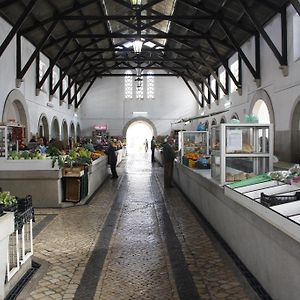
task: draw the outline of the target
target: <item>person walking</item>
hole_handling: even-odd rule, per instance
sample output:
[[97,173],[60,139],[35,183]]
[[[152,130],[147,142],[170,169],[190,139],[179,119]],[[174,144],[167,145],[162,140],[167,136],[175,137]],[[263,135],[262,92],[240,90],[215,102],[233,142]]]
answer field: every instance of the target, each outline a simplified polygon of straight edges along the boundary
[[144,144],[145,146],[145,152],[149,151],[148,150],[148,140],[146,139]]
[[107,150],[106,153],[108,156],[108,163],[110,166],[111,171],[112,175],[111,178],[114,179],[118,178],[118,173],[117,175],[116,169],[117,157],[115,148],[112,142],[109,142],[109,145]]
[[168,188],[172,187],[172,183],[173,165],[174,160],[176,157],[176,153],[173,148],[172,146],[173,144],[173,139],[170,137],[169,136],[163,145],[163,153],[164,163],[163,161],[164,167],[164,185],[167,189]]
[[154,156],[156,145],[155,137],[153,135],[151,142],[151,162],[153,163],[155,161]]

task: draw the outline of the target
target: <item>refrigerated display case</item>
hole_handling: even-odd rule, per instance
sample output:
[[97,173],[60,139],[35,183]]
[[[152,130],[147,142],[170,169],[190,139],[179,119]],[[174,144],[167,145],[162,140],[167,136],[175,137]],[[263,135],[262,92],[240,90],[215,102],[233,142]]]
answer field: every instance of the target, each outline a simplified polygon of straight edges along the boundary
[[219,124],[221,125],[212,126],[211,137],[211,145],[212,149],[211,158],[211,175],[213,179],[219,182],[223,185],[229,182],[237,181],[249,178],[253,176],[265,173],[273,170],[273,128],[272,124]]
[[0,158],[6,158],[6,160],[8,156],[8,152],[14,150],[18,151],[19,150],[19,146],[22,142],[25,137],[25,127],[21,126],[0,126]]
[[209,154],[209,135],[208,131],[180,131],[178,134],[179,137],[178,142],[179,156],[181,163],[184,163],[184,159],[186,156],[190,157],[195,161],[202,156],[208,156]]

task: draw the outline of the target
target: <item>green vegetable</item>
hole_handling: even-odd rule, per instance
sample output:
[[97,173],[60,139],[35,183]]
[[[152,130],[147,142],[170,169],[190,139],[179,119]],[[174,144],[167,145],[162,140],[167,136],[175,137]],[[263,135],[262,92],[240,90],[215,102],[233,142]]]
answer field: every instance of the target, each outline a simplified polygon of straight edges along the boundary
[[10,192],[0,192],[0,204],[4,206],[4,207],[8,207],[16,204],[17,202],[16,197],[11,195],[10,196]]

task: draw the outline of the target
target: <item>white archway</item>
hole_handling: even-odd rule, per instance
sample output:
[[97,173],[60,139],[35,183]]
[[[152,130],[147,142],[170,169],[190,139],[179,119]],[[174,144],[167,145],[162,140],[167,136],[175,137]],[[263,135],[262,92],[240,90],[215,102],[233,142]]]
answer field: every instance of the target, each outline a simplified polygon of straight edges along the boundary
[[126,133],[126,144],[127,152],[130,153],[140,153],[145,152],[145,142],[147,139],[149,148],[149,150],[152,137],[154,135],[154,131],[150,124],[149,123],[142,120],[141,120],[131,123],[128,127]]
[[270,124],[271,119],[270,118],[270,113],[266,103],[263,99],[258,99],[254,104],[252,110],[252,114],[253,114],[258,118],[258,122],[264,124]]
[[69,136],[73,138],[75,141],[75,127],[73,122],[71,122],[70,125],[69,129],[70,127],[70,131]]
[[38,132],[40,137],[45,137],[49,142],[49,127],[47,118],[45,114],[42,114],[40,117],[38,124]]
[[25,127],[25,137],[27,141],[28,139],[28,135],[30,131],[30,129],[29,114],[27,104],[24,95],[18,90],[12,90],[8,95],[5,102],[2,115],[2,122],[4,123],[8,123],[13,122],[11,123],[17,124],[23,127]]
[[220,122],[220,124],[227,123],[226,120],[225,116],[222,116]]
[[81,124],[77,123],[76,128],[76,142],[79,142],[80,141],[81,131],[80,125]]
[[51,124],[51,138],[58,140],[60,139],[60,132],[59,125],[58,121],[56,117],[54,117]]
[[68,145],[68,128],[66,120],[64,120],[62,121],[61,130],[61,141],[63,142],[64,146]]

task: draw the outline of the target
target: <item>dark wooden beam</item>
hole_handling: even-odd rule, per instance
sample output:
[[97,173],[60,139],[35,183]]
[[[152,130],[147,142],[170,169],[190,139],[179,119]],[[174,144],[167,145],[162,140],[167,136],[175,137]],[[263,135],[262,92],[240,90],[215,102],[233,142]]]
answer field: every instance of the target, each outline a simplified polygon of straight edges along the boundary
[[[68,87],[65,92],[62,93],[61,100],[65,100],[63,99],[70,93],[71,89],[73,86],[78,80],[81,75],[82,74],[87,70],[84,70],[84,68],[87,63],[87,61],[85,61],[81,67],[80,69],[80,73],[79,71],[70,82],[68,85]],[[85,78],[89,76],[91,74],[89,73]],[[87,69],[90,70],[90,68]],[[71,78],[71,76],[68,77]]]
[[204,98],[202,94],[201,87],[200,89],[199,83],[198,83],[195,81],[193,81],[195,86],[196,86],[197,90],[200,92],[202,97],[201,96],[201,101],[199,98],[200,106],[202,109],[204,107],[204,103],[203,99],[207,98],[206,97]]
[[21,35],[18,33],[17,32],[16,39],[16,77],[19,78],[20,78],[20,74],[22,66],[22,50]]
[[40,89],[43,85],[49,75],[50,74],[51,74],[54,67],[58,61],[61,57],[70,41],[72,40],[70,39],[68,39],[63,45],[62,47],[56,56],[53,60],[50,60],[50,64],[41,81],[38,81],[36,87],[38,89]]
[[78,52],[73,58],[66,69],[65,70],[64,72],[57,83],[54,87],[50,92],[50,95],[54,95],[57,89],[58,89],[64,78],[73,66],[73,65],[76,61],[80,55],[82,53]]
[[[177,77],[179,76],[175,74],[161,73],[154,73],[152,74],[141,74],[141,77],[153,76],[156,77]],[[101,74],[101,77],[122,77],[129,76],[136,77],[136,74],[127,74],[123,73],[125,74]]]
[[33,53],[21,71],[19,75],[20,77],[17,79],[22,79],[25,75],[30,67],[32,63],[35,59],[39,53],[42,49],[44,45],[49,38],[52,32],[56,26],[57,25],[57,21],[50,26],[47,32],[38,45],[37,44]]
[[230,24],[251,34],[255,33],[251,27],[249,27],[241,22],[237,22],[237,21],[225,16],[225,15],[220,12],[222,11],[217,12],[208,8],[202,3],[200,1],[197,3],[192,2],[194,1],[188,0],[180,0],[180,2],[184,3],[189,6],[200,11],[205,13],[209,16],[211,16],[213,20],[220,20],[220,19]]
[[256,71],[258,79],[256,80],[260,80],[261,76],[261,53],[260,40],[260,36],[258,32],[255,36],[255,61]]
[[19,1],[17,0],[3,0],[0,4],[0,10],[2,10],[2,9],[15,3]]
[[26,28],[21,31],[23,32],[21,32],[23,35],[31,31],[36,30],[45,25],[53,22],[58,19],[60,19],[63,17],[62,16],[70,14],[75,12],[83,8],[95,3],[98,0],[89,0],[85,2],[80,4],[76,4],[72,6],[72,8],[66,10],[60,13],[46,19],[39,21],[35,22],[33,25]]
[[[105,15],[101,16],[97,15],[82,15],[84,16],[77,15],[73,15],[71,16],[67,15],[63,15],[57,18],[60,20],[73,21],[90,21],[94,20],[111,21],[131,21],[136,18],[136,15]],[[154,15],[141,15],[140,18],[142,20],[152,20],[150,21],[157,20],[165,21],[184,20],[193,20],[197,21],[204,20],[211,20],[217,18],[216,16],[210,16],[184,15],[166,15],[159,13],[154,10],[150,10],[151,12],[155,12],[158,14]]]
[[268,0],[255,0],[255,1],[276,12],[279,13],[281,9],[280,6],[276,5],[275,3]]
[[[212,50],[217,57],[218,57],[227,73],[228,73],[230,77],[233,81],[235,85],[239,88],[241,87],[240,84],[235,77],[228,65],[227,59],[226,61],[220,54],[215,46],[212,42],[212,41],[208,39],[209,40],[207,40]],[[228,95],[229,92],[228,89],[227,90],[225,86],[225,93],[223,89],[224,94]]]
[[226,24],[222,21],[219,20],[219,22],[221,26],[228,38],[231,42],[236,50],[239,54],[245,64],[254,78],[257,79],[259,79],[257,72],[252,65],[238,43],[233,36],[231,32],[228,28]]
[[13,26],[12,28],[2,43],[0,47],[0,58],[9,44],[21,27],[23,23],[27,18],[32,10],[34,6],[38,0],[31,0],[27,5],[24,11]]
[[183,76],[181,76],[186,85],[194,97],[198,104],[198,106],[199,104],[202,108],[203,106],[200,100],[199,99],[198,95],[197,95],[189,83],[187,79]]
[[[249,19],[265,41],[275,56],[281,66],[286,65],[287,65],[287,54],[285,51],[285,57],[282,55],[280,53],[275,45],[272,40],[264,29],[260,24],[259,20],[257,19],[245,0],[238,0]],[[286,29],[286,15],[285,10],[282,10],[281,14],[282,18],[281,26],[282,28],[282,33],[285,33],[285,37],[284,35],[282,35],[283,39],[283,48],[286,48],[286,44],[285,46],[284,43],[287,43],[287,39],[285,38],[286,34],[286,31],[287,30],[283,30],[285,26],[285,29]]]
[[94,83],[97,78],[96,75],[88,85],[85,91],[81,96],[79,101],[75,104],[75,108],[78,108],[86,96],[88,92]]
[[300,4],[298,0],[289,0],[289,1],[293,6],[297,12],[300,17]]

